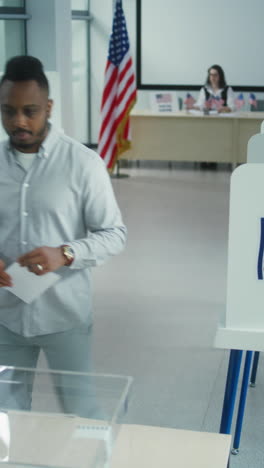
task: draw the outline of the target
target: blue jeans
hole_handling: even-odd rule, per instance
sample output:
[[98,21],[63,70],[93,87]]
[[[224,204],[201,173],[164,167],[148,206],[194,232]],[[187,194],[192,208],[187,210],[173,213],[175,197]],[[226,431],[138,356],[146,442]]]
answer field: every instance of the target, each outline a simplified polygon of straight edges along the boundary
[[[74,329],[63,332],[27,338],[15,333],[0,325],[0,365],[5,366],[23,367],[36,369],[38,359],[41,349],[44,353],[50,369],[55,370],[91,373],[91,353],[92,327]],[[63,412],[77,414],[84,417],[100,417],[95,385],[92,376],[86,376],[67,374],[51,373],[54,388]],[[31,410],[32,392],[34,380],[34,372],[30,373],[17,369],[11,370],[3,368],[0,372],[0,408]],[[48,397],[49,390],[44,389],[47,383],[47,375],[42,377],[38,374],[38,389],[35,394],[40,398],[42,392],[42,405],[46,398],[46,411],[50,412]]]

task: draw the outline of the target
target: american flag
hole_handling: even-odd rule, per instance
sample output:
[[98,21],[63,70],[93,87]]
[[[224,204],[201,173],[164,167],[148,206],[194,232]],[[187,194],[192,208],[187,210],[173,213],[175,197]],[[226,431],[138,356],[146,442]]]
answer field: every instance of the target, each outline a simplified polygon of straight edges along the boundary
[[235,100],[235,104],[237,108],[237,109],[241,109],[245,103],[243,93],[240,93],[236,99]]
[[249,104],[257,109],[257,102],[256,97],[254,93],[250,93],[249,98]]
[[172,97],[170,93],[167,93],[163,94],[156,94],[156,98],[158,103],[171,103],[172,101]]
[[130,129],[129,114],[136,101],[136,84],[132,61],[129,49],[129,42],[124,13],[122,7],[122,0],[116,0],[112,29],[112,33],[110,37],[109,47],[106,67],[105,72],[105,79],[101,107],[101,114],[102,120],[99,135],[98,152],[105,162],[110,172],[113,170],[119,155],[130,147]]
[[190,109],[194,106],[195,100],[191,94],[189,93],[187,93],[184,102],[186,109]]
[[212,97],[211,100],[211,109],[216,109],[218,111],[220,110],[224,103],[224,100],[218,96],[214,97]]
[[210,110],[211,108],[212,103],[212,99],[211,97],[207,99],[206,98],[204,106],[205,108]]

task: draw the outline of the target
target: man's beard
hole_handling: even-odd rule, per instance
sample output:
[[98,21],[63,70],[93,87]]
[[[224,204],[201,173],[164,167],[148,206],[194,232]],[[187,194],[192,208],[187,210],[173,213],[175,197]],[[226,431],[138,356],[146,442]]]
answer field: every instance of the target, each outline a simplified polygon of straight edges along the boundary
[[[47,133],[49,127],[48,120],[46,120],[44,125],[42,129],[35,135],[34,140],[35,141],[29,142],[16,142],[15,137],[15,136],[10,135],[10,141],[12,145],[13,146],[23,150],[27,150],[34,147],[38,144],[40,145],[44,139]],[[21,128],[21,132],[24,131]],[[27,133],[31,134],[30,132]]]

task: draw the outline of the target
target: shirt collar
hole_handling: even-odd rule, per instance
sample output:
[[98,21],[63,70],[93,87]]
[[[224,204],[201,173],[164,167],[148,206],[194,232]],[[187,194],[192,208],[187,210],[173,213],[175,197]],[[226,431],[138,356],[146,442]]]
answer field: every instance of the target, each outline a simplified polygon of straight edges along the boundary
[[212,88],[213,87],[206,85],[208,86],[205,86],[207,90],[213,94],[217,94],[223,91],[225,89],[223,88],[219,88],[215,93]]
[[48,158],[50,154],[60,135],[63,133],[62,130],[58,130],[50,121],[49,123],[49,129],[48,133],[46,137],[42,143],[39,150],[39,155]]

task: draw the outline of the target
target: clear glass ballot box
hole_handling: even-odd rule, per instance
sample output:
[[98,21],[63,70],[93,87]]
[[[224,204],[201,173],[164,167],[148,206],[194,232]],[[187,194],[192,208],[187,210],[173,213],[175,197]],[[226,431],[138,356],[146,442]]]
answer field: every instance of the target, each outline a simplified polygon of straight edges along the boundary
[[53,371],[49,370],[20,368],[0,366],[0,464],[10,467],[103,468],[111,467],[111,454],[114,442],[124,415],[126,411],[132,381],[131,377],[112,375]]

